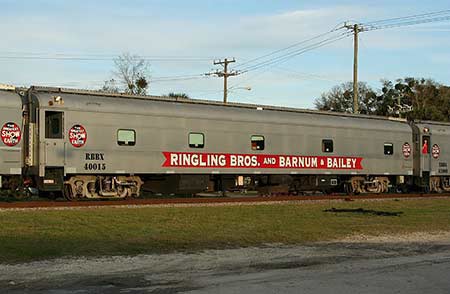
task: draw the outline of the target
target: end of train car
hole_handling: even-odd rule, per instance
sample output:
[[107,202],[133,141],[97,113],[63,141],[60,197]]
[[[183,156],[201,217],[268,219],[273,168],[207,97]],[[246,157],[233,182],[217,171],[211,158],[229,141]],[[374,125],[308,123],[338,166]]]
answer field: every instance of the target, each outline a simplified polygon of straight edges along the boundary
[[23,164],[22,155],[24,123],[23,118],[23,111],[22,107],[23,103],[21,96],[16,93],[14,87],[10,86],[0,85],[0,189],[6,189],[12,191],[19,189],[22,183],[22,168]]

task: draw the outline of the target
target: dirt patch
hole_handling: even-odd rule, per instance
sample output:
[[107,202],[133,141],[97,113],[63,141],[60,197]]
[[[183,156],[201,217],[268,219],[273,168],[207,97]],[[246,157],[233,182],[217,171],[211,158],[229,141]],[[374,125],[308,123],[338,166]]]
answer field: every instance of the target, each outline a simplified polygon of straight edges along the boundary
[[[130,256],[120,256],[93,258],[65,258],[17,264],[0,264],[0,280],[13,280],[17,277],[27,280],[37,279],[54,276],[73,275],[92,275],[100,271],[105,274],[112,274],[118,272],[126,272],[145,269],[157,272],[188,271],[193,269],[202,270],[247,266],[262,265],[275,262],[287,263],[296,263],[302,266],[310,266],[326,262],[328,258],[356,256],[352,251],[356,248],[360,249],[357,255],[370,258],[375,251],[379,255],[395,255],[404,253],[407,248],[413,249],[425,243],[431,246],[440,245],[450,245],[450,232],[443,232],[430,233],[426,232],[397,235],[368,236],[362,235],[354,235],[331,242],[324,242],[302,246],[292,246],[280,244],[267,244],[263,247],[252,247],[235,249],[215,250],[204,250],[199,252],[144,255]],[[360,244],[362,246],[345,246],[345,244],[354,245]],[[381,243],[386,244],[390,246],[376,246]]]
[[450,232],[441,231],[439,232],[417,232],[404,234],[388,235],[371,236],[359,234],[349,236],[343,239],[337,240],[337,242],[350,243],[408,243],[431,243],[450,243]]
[[433,233],[418,233],[390,236],[372,236],[354,235],[334,242],[314,244],[306,246],[289,246],[278,244],[267,244],[266,246],[223,250],[208,250],[197,252],[153,255],[121,256],[98,258],[67,258],[11,265],[0,264],[0,288],[3,293],[66,293],[70,292],[89,293],[143,293],[172,293],[200,289],[217,278],[222,283],[228,282],[228,277],[233,276],[240,280],[241,275],[263,276],[265,272],[277,270],[309,270],[316,272],[330,265],[342,269],[341,264],[360,263],[362,268],[370,260],[383,266],[388,263],[394,263],[399,258],[424,254],[438,254],[448,256],[450,252],[450,232],[437,232]]

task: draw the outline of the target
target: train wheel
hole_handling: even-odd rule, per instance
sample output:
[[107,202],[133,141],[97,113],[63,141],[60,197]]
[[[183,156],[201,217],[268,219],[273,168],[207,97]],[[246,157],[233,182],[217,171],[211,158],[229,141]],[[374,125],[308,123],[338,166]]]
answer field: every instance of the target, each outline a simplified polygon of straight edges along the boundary
[[372,183],[371,187],[372,188],[367,190],[372,193],[379,194],[383,192],[383,188],[382,183],[381,183],[377,181],[377,182]]
[[322,188],[321,193],[325,195],[330,195],[332,193],[331,190],[332,189],[323,189]]
[[65,198],[69,201],[76,201],[79,199],[74,194],[72,190],[72,188],[70,184],[65,184],[63,189],[63,193],[64,197]]
[[441,181],[440,177],[430,177],[430,182],[429,184],[431,192],[433,192],[442,193],[444,191],[441,188]]
[[409,193],[410,191],[410,187],[408,185],[404,184],[401,184],[395,187],[395,192],[401,194]]
[[353,190],[353,194],[357,195],[361,193],[365,193],[364,180],[364,179],[365,178],[357,176],[359,177],[352,177],[350,181],[352,192]]
[[450,178],[448,177],[442,177],[441,180],[442,189],[446,192],[449,192],[450,190]]
[[117,188],[118,197],[123,198],[125,198],[131,196],[130,193],[129,189],[128,188],[121,185],[120,184]]
[[347,195],[352,196],[355,194],[353,188],[352,183],[348,182],[347,182],[345,183],[344,184],[344,190]]
[[25,186],[17,179],[15,180],[11,180],[10,183],[10,187],[12,196],[16,199],[20,200],[24,200],[31,197],[31,191]]
[[14,198],[18,200],[23,200],[27,199],[31,197],[31,193],[28,188],[24,187],[20,187],[22,188],[18,188],[12,193]]

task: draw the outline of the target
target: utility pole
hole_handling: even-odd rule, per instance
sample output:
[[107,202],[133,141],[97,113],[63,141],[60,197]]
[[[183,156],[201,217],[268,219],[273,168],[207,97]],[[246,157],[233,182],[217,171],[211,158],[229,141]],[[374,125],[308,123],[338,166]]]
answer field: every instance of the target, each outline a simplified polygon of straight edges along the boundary
[[216,70],[216,71],[209,73],[205,74],[208,75],[215,75],[219,77],[223,77],[224,79],[224,90],[223,102],[227,104],[227,94],[228,90],[227,85],[227,78],[231,76],[235,76],[239,74],[240,73],[236,71],[232,71],[228,72],[228,64],[236,62],[237,61],[233,58],[234,59],[229,59],[225,58],[222,62],[222,60],[214,61],[213,64],[216,65],[222,65],[223,67],[223,71]]
[[363,27],[362,29],[358,24],[351,25],[345,24],[343,26],[349,30],[353,31],[354,37],[354,54],[353,75],[353,111],[355,114],[359,113],[358,94],[358,40],[358,33],[363,31]]

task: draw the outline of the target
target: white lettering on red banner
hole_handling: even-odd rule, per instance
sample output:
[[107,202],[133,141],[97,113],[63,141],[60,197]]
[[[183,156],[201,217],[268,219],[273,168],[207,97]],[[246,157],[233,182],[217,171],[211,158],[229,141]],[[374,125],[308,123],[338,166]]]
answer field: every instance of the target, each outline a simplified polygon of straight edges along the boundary
[[11,147],[16,145],[20,142],[21,138],[21,131],[19,126],[15,123],[11,122],[6,122],[1,129],[1,139],[4,144]]
[[359,157],[325,156],[308,156],[286,155],[240,154],[218,153],[200,153],[178,152],[163,152],[165,160],[162,166],[165,167],[188,168],[265,168],[272,169],[276,168],[309,169],[329,169],[352,170],[363,170],[362,163],[363,158]]
[[69,140],[72,145],[77,148],[84,146],[87,140],[87,133],[84,127],[80,125],[74,125],[69,131]]

